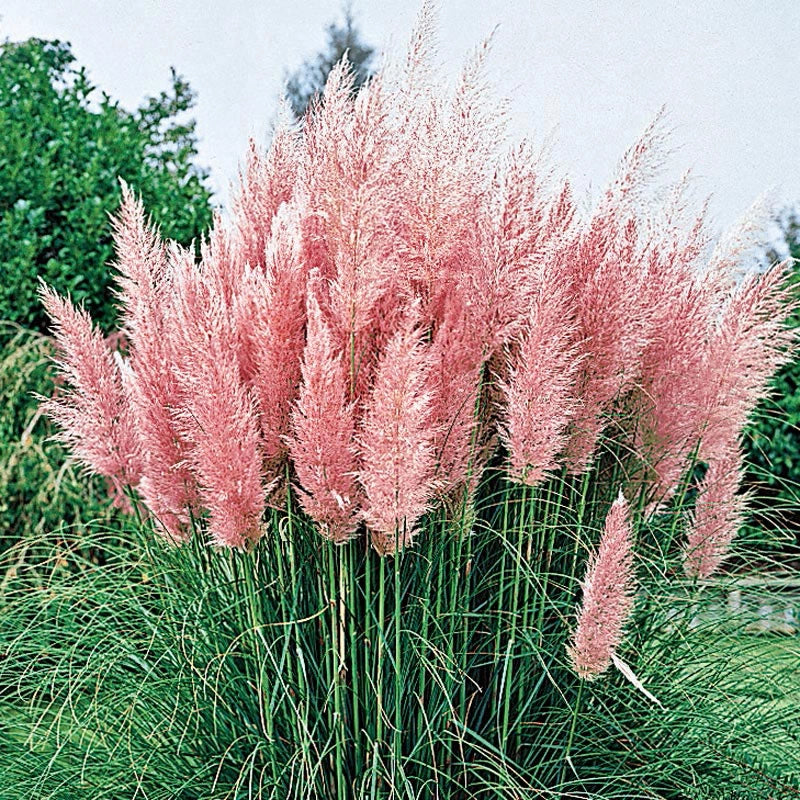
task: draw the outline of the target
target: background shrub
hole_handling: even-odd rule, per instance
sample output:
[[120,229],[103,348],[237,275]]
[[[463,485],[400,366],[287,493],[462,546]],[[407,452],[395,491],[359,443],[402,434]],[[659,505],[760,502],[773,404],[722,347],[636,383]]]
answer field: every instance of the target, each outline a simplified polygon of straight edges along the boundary
[[[762,403],[745,443],[750,469],[750,482],[757,485],[757,494],[762,496],[761,506],[769,506],[774,522],[786,528],[800,539],[800,357],[783,366],[774,378],[774,389],[769,398]],[[782,223],[788,252],[793,259],[800,259],[800,219],[795,212],[787,212]],[[800,304],[800,261],[795,261],[792,282],[796,299]],[[794,328],[800,327],[800,310],[796,307],[788,322]],[[786,255],[770,252],[767,259],[774,261]]]
[[57,442],[51,440],[52,428],[39,410],[36,394],[49,396],[54,386],[50,342],[43,334],[46,319],[37,294],[39,278],[57,286],[90,309],[97,322],[107,329],[114,325],[116,311],[109,287],[113,250],[109,214],[117,209],[121,198],[120,176],[149,201],[149,212],[162,229],[186,244],[201,237],[213,217],[206,172],[196,166],[195,121],[185,118],[195,99],[188,83],[173,71],[170,89],[148,99],[131,113],[91,84],[84,69],[77,66],[68,43],[31,39],[0,44],[0,243],[0,387],[0,550],[43,531],[66,531],[81,527],[89,520],[108,521],[112,512],[104,482],[83,477]]
[[195,165],[196,149],[195,121],[182,118],[195,99],[188,83],[173,71],[170,89],[150,98],[133,113],[125,110],[105,93],[99,94],[82,67],[77,67],[68,43],[33,39],[0,45],[0,229],[0,318],[44,331],[46,320],[36,294],[39,277],[85,304],[102,326],[110,328],[115,316],[106,266],[113,254],[108,216],[120,203],[120,176],[145,198],[150,213],[166,234],[186,244],[199,238],[211,221],[210,192],[206,185],[207,173]]

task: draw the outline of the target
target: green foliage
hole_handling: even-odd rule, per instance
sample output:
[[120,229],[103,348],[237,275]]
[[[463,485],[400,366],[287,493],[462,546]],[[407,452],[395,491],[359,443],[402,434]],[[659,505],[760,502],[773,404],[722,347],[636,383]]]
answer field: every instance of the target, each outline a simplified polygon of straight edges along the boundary
[[[752,482],[757,488],[757,493],[777,511],[778,522],[792,529],[800,537],[800,358],[796,358],[781,369],[774,379],[774,389],[770,398],[764,402],[755,417],[750,436],[746,442]],[[790,212],[784,219],[783,227],[790,258],[800,259],[800,217]],[[800,260],[795,260],[792,280],[798,305],[788,321],[793,328],[800,328]],[[780,257],[777,253],[769,253],[769,261],[775,261]]]
[[596,542],[610,496],[593,480],[556,479],[537,493],[490,479],[480,491],[485,499],[476,516],[454,520],[431,514],[412,549],[383,560],[358,540],[338,547],[324,541],[304,517],[274,512],[269,535],[248,553],[208,548],[200,535],[180,549],[133,525],[113,544],[103,530],[83,534],[84,551],[104,546],[108,561],[102,567],[51,538],[30,545],[22,557],[12,552],[0,624],[0,798],[70,800],[134,797],[180,800],[400,798],[433,797],[445,799],[565,797],[599,800],[793,797],[800,783],[797,640],[747,635],[739,622],[718,615],[726,587],[686,584],[675,578],[682,516],[666,516],[640,527],[637,546],[642,587],[632,634],[619,654],[663,705],[658,707],[615,671],[583,685],[568,669],[565,645],[571,627],[585,547]]
[[67,457],[64,447],[52,439],[54,430],[40,409],[36,394],[50,396],[54,389],[54,369],[51,361],[52,349],[49,340],[41,334],[16,328],[5,322],[0,329],[0,512],[0,553],[16,542],[25,543],[46,531],[65,536],[70,529],[79,530],[89,521],[114,518],[107,491],[101,479],[88,480]]
[[313,59],[305,61],[299,68],[287,77],[286,96],[295,115],[300,119],[304,116],[310,103],[322,93],[330,70],[346,55],[351,66],[356,91],[368,80],[372,73],[370,65],[374,54],[374,49],[362,41],[360,33],[355,23],[350,5],[344,7],[344,24],[331,23],[326,27],[327,37],[326,48]]
[[186,244],[200,237],[211,222],[210,193],[205,184],[207,174],[195,166],[196,140],[193,121],[183,119],[195,98],[187,82],[173,71],[171,89],[149,99],[136,112],[125,111],[105,93],[99,96],[83,68],[77,68],[68,43],[33,39],[0,44],[0,223],[0,318],[45,331],[48,323],[37,297],[38,278],[84,303],[96,320],[108,329],[114,321],[113,299],[109,290],[110,274],[106,265],[114,257],[108,216],[120,203],[120,176],[140,194],[165,235]]

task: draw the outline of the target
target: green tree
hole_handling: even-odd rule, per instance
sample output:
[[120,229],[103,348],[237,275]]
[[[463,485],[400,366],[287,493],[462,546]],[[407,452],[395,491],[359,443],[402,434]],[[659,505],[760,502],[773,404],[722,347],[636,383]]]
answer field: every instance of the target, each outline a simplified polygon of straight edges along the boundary
[[147,99],[139,109],[128,111],[92,85],[84,68],[77,67],[69,43],[34,39],[0,44],[0,279],[0,318],[44,331],[48,323],[37,297],[38,277],[83,303],[104,326],[111,327],[115,313],[107,264],[114,256],[108,214],[116,209],[120,200],[119,177],[138,191],[165,235],[186,244],[200,237],[211,222],[210,192],[206,185],[207,173],[195,165],[196,149],[195,122],[185,118],[195,99],[189,84],[173,70],[170,89]]
[[344,18],[342,24],[332,22],[326,27],[327,40],[325,49],[312,59],[306,61],[295,71],[286,78],[286,93],[293,112],[298,118],[302,118],[313,99],[321,94],[330,71],[346,54],[354,75],[354,87],[357,91],[372,74],[371,64],[374,54],[374,49],[363,41],[355,22],[350,4],[346,4],[343,9]]

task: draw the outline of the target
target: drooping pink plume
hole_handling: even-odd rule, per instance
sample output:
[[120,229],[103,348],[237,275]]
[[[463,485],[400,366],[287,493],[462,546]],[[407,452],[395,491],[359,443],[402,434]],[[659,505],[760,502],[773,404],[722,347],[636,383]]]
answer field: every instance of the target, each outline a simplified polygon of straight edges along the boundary
[[[687,470],[692,453],[696,450],[705,376],[704,366],[714,315],[706,282],[700,278],[700,261],[707,244],[705,210],[689,225],[680,225],[668,212],[662,229],[649,247],[648,281],[642,297],[654,312],[653,333],[643,351],[641,381],[632,399],[630,412],[633,446],[644,468],[643,481],[648,482],[647,497],[653,508],[669,499]],[[680,194],[674,202],[681,203]]]
[[742,456],[738,448],[732,447],[722,457],[710,463],[706,473],[698,488],[698,494],[684,553],[684,568],[687,575],[693,578],[708,578],[717,570],[725,558],[732,542],[742,524],[747,497],[739,493],[742,468]]
[[768,393],[770,379],[780,366],[790,359],[797,340],[797,331],[786,327],[785,320],[797,301],[792,296],[786,280],[789,266],[787,262],[774,267],[765,274],[751,273],[741,282],[723,308],[706,348],[699,419],[700,459],[710,463],[723,460],[730,452],[733,442],[737,441],[757,403]]
[[121,372],[101,331],[94,327],[88,314],[46,286],[42,286],[40,295],[53,324],[58,356],[57,364],[69,387],[44,403],[45,412],[60,426],[60,438],[91,471],[109,478],[116,489],[136,486],[140,478],[141,456],[135,430],[135,421],[123,389]]
[[312,289],[307,306],[307,339],[303,356],[300,394],[292,414],[292,431],[289,448],[300,485],[300,501],[303,508],[317,523],[325,536],[336,542],[343,542],[352,536],[357,527],[361,492],[356,477],[358,469],[354,444],[355,424],[352,404],[349,399],[349,377],[344,355],[335,347],[333,337]]
[[431,399],[426,387],[427,367],[427,350],[411,317],[389,343],[377,372],[374,388],[367,405],[359,439],[362,463],[359,478],[365,494],[363,517],[371,533],[373,545],[380,554],[393,553],[411,542],[418,519],[427,510],[432,493],[432,479],[435,461],[431,420]]
[[582,403],[572,422],[572,435],[566,449],[566,461],[571,473],[583,472],[590,467],[600,437],[607,423],[608,413],[640,379],[642,354],[653,332],[653,309],[645,299],[649,276],[642,226],[642,209],[648,209],[641,190],[659,167],[664,136],[662,111],[622,159],[615,180],[607,190],[592,217],[577,235],[569,262],[574,295],[582,360],[577,382]]
[[607,517],[598,549],[590,558],[582,585],[583,597],[574,634],[567,651],[573,668],[578,676],[586,680],[593,680],[606,670],[623,638],[626,625],[633,609],[635,584],[632,543],[628,505],[621,491],[618,499],[613,503]]

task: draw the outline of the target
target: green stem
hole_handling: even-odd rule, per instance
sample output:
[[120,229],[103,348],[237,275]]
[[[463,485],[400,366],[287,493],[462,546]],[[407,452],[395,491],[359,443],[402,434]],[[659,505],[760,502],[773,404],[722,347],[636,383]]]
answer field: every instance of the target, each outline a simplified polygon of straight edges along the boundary
[[376,646],[376,664],[374,672],[374,684],[376,688],[377,701],[376,716],[376,732],[373,747],[371,797],[377,800],[381,795],[377,793],[378,757],[383,735],[383,664],[385,628],[385,556],[381,556],[379,564],[378,611],[378,634]]
[[338,560],[334,551],[336,545],[327,542],[328,556],[329,601],[331,611],[330,652],[330,674],[329,678],[332,683],[334,700],[335,764],[337,791],[337,800],[345,800],[345,787],[343,771],[343,761],[345,753],[343,729],[341,687],[341,672],[343,665],[341,661],[340,607],[341,599],[337,591]]
[[[558,787],[560,789],[563,787],[567,766],[570,765],[570,758],[582,697],[583,689],[585,681],[580,680],[577,696],[573,708],[570,730],[562,764]],[[562,793],[562,797],[569,796],[565,793]]]
[[401,551],[401,539],[397,532],[395,553],[393,557],[394,577],[394,663],[395,667],[394,674],[394,723],[393,752],[394,773],[398,775],[402,751],[402,718],[401,656],[402,652],[401,645],[401,598],[402,593],[400,573]]

